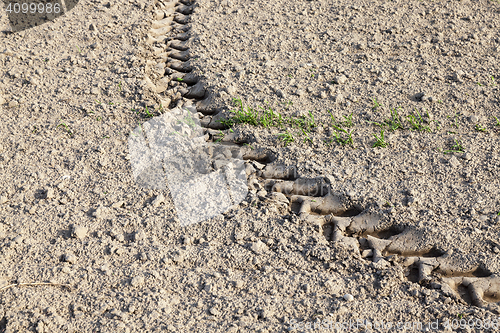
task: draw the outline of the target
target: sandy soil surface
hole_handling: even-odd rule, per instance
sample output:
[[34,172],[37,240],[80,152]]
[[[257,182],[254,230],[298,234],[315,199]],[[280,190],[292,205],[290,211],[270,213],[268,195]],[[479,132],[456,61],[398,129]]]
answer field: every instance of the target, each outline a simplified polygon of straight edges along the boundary
[[[267,332],[295,331],[414,332],[421,331],[492,332],[500,330],[500,184],[499,180],[500,86],[500,3],[492,1],[329,1],[199,0],[195,2],[110,0],[105,2],[81,0],[72,11],[48,24],[11,34],[4,12],[1,17],[0,65],[0,330],[6,332]],[[235,148],[242,154],[248,193],[243,200],[201,222],[184,225],[175,194],[156,180],[164,177],[147,168],[149,183],[137,176],[137,152],[130,149],[135,137],[184,107],[194,112],[193,116],[205,129],[201,137],[212,150],[210,171],[228,170],[223,158],[233,160]],[[219,205],[221,198],[214,194],[212,203]],[[146,136],[150,149],[154,142]]]

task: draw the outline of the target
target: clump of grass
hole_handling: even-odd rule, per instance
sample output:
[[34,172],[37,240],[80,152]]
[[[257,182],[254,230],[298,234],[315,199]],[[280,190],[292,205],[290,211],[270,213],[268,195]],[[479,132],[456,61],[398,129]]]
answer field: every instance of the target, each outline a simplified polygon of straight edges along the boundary
[[479,123],[475,125],[475,129],[476,131],[485,132],[488,130],[480,124]]
[[391,118],[385,121],[391,131],[394,131],[400,128],[403,129],[403,126],[400,118],[397,111],[398,108],[395,108],[391,110]]
[[73,133],[69,127],[68,125],[63,122],[62,123],[60,118],[60,122],[56,127],[56,128],[63,127],[67,132],[71,137],[73,134]]
[[348,131],[344,128],[342,126],[350,128],[354,126],[352,119],[352,113],[348,116],[343,116],[344,121],[337,121],[330,110],[329,112],[331,118],[332,126],[336,132],[331,133],[334,137],[328,142],[331,143],[334,141],[342,145],[353,144],[352,135],[353,130]]
[[493,116],[493,117],[496,121],[495,127],[496,126],[500,126],[500,121],[497,117]]
[[232,99],[236,105],[240,105],[238,110],[231,110],[229,111],[235,114],[230,120],[227,120],[225,124],[232,126],[236,123],[247,123],[251,125],[256,126],[259,124],[258,119],[258,112],[250,107],[244,108],[241,99],[237,98]]
[[380,136],[378,136],[375,134],[373,134],[376,139],[376,140],[373,145],[373,147],[379,147],[383,148],[387,147],[388,143],[385,141],[384,136],[384,131],[385,130],[381,129]]
[[451,148],[453,149],[443,151],[444,154],[453,153],[462,153],[464,152],[464,148],[463,147],[459,141],[455,139],[455,146],[454,144]]
[[287,131],[288,132],[278,134],[278,138],[279,136],[283,142],[284,141],[286,147],[289,143],[294,142],[294,140],[295,140],[291,133]]
[[303,133],[305,137],[304,139],[304,143],[306,143],[308,141],[312,143],[313,143],[313,141],[309,136],[307,132],[302,128],[301,127],[302,133]]
[[[348,131],[344,129],[336,127],[333,127],[337,130],[333,134],[334,137],[336,142],[342,145],[346,145],[348,144],[353,145],[352,134],[352,130],[350,131]],[[347,136],[347,138],[342,138],[341,134],[338,132],[342,132],[346,134]],[[330,143],[334,141],[332,140],[334,139],[330,140]]]
[[456,111],[455,114],[452,116],[447,116],[448,119],[452,117],[454,118],[454,121],[452,125],[453,126],[457,128],[459,128],[458,119],[458,115]]
[[153,116],[153,114],[149,112],[147,105],[144,111],[145,113],[147,118],[152,118]]
[[377,100],[377,98],[372,98],[373,105],[372,109],[373,111],[377,111],[377,108],[384,106],[380,104]]
[[225,135],[220,129],[218,133],[218,139],[214,142],[219,143],[223,140],[223,139]]
[[416,113],[416,115],[412,114],[406,117],[411,126],[411,130],[423,131],[432,132],[432,131],[429,126],[424,126],[422,117],[417,109],[415,109]]

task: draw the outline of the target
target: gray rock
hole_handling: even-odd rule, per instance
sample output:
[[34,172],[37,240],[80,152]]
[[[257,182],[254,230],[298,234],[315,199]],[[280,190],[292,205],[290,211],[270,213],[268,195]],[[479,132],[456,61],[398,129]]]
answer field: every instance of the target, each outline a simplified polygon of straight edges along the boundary
[[453,80],[459,82],[463,82],[463,79],[462,78],[465,73],[461,70],[456,71],[453,75]]
[[112,204],[112,208],[119,208],[123,206],[124,206],[125,202],[124,204],[124,201],[118,201]]
[[338,104],[342,103],[344,99],[342,94],[340,93],[337,94],[333,96],[333,101],[337,104]]
[[449,164],[454,168],[456,168],[461,165],[457,158],[454,155],[451,159],[450,157]]
[[88,228],[77,225],[73,225],[72,230],[72,234],[71,232],[72,237],[76,238],[81,239],[85,238],[88,232]]
[[134,241],[139,242],[137,241],[142,241],[146,239],[146,235],[144,231],[141,229],[142,230],[138,230],[134,235]]
[[216,316],[218,316],[222,313],[219,310],[214,307],[212,307],[209,311],[211,315]]
[[261,254],[267,251],[268,249],[267,245],[265,244],[260,240],[258,240],[258,241],[252,244],[250,248],[253,252],[257,254]]
[[347,77],[344,75],[339,75],[334,78],[334,82],[337,84],[345,84],[347,81]]
[[285,94],[284,93],[281,89],[277,89],[275,92],[277,96],[281,98],[285,98]]
[[252,161],[253,165],[258,169],[260,170],[264,169],[265,165],[260,163],[256,161]]
[[471,122],[476,123],[478,123],[480,120],[478,116],[476,115],[471,115],[469,118]]
[[108,212],[106,207],[105,207],[101,205],[92,213],[92,216],[98,219],[102,219],[106,218]]
[[283,202],[288,204],[289,202],[289,201],[283,193],[277,192],[272,192],[271,195],[271,199],[275,200],[276,201]]
[[55,197],[55,193],[53,188],[50,188],[46,190],[46,199],[53,199]]
[[163,194],[160,194],[153,200],[152,205],[152,206],[156,208],[157,206],[158,208],[161,203],[165,203],[165,198]]
[[302,97],[307,93],[305,91],[301,89],[297,89],[295,93],[297,96]]
[[75,264],[77,262],[77,258],[76,255],[75,255],[71,253],[67,253],[69,254],[65,254],[64,259],[64,261],[69,263],[71,264]]
[[257,193],[258,197],[262,200],[265,200],[267,195],[267,191],[263,189],[263,190],[258,191]]
[[133,278],[132,277],[130,284],[134,287],[138,287],[142,286],[145,282],[145,280],[143,276],[137,276]]

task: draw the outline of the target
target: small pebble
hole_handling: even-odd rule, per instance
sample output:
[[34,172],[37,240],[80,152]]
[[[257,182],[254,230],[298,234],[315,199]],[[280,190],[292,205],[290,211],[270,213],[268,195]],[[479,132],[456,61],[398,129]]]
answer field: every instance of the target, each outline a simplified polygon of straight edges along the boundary
[[474,123],[478,123],[479,121],[479,117],[475,115],[471,115],[473,116],[470,116],[470,121]]
[[350,302],[354,300],[354,299],[353,295],[349,294],[345,294],[343,297],[345,301],[346,300],[348,302]]
[[133,278],[132,278],[131,282],[130,282],[133,287],[138,287],[144,284],[145,280],[143,276],[137,276]]
[[214,307],[212,307],[209,311],[211,315],[215,316],[219,316],[220,315],[220,311],[218,310]]
[[54,189],[52,188],[50,188],[46,190],[46,199],[51,199],[55,197]]
[[71,253],[64,255],[64,261],[69,263],[71,264],[75,264],[77,261],[77,259],[76,255],[75,255]]
[[461,165],[457,158],[454,155],[451,159],[450,157],[449,164],[454,168],[455,168]]
[[74,225],[72,229],[72,237],[80,239],[82,239],[86,237],[88,230],[88,228],[76,225]]
[[165,203],[165,198],[163,194],[159,194],[154,200],[152,203],[153,207],[159,207],[161,203]]
[[334,82],[337,84],[343,84],[347,82],[347,77],[344,75],[339,75],[334,78]]
[[119,208],[123,206],[124,205],[124,201],[120,201],[116,202],[112,204],[112,208]]

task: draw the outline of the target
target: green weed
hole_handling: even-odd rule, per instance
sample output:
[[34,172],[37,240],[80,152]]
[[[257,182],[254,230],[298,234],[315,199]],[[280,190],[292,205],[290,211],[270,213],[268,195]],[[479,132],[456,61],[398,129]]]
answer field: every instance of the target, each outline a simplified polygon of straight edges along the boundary
[[[335,138],[335,141],[340,144],[342,145],[346,145],[348,144],[352,145],[353,144],[352,135],[352,130],[350,131],[348,131],[344,129],[337,127],[333,127],[337,130],[332,134]],[[347,134],[347,138],[342,138],[340,133],[338,132],[342,132],[346,134]],[[333,142],[334,140],[333,138],[329,143]]]
[[304,139],[304,143],[306,143],[307,141],[311,141],[309,142],[313,143],[312,139],[311,139],[306,131],[302,128],[301,130],[305,137]]
[[147,105],[144,111],[145,113],[147,118],[152,118],[153,116],[153,114],[149,112]]
[[373,145],[373,147],[379,147],[384,148],[388,145],[384,138],[384,131],[385,130],[381,129],[380,136],[378,136],[375,134],[372,135],[376,138],[376,142]]
[[425,126],[422,124],[423,120],[418,110],[416,109],[415,108],[416,114],[417,115],[412,114],[406,117],[411,126],[410,130],[424,131],[431,132],[433,132],[432,131],[429,126]]
[[463,147],[459,142],[459,141],[455,139],[455,146],[454,144],[451,148],[453,149],[443,151],[444,154],[451,153],[462,153],[464,152],[464,148]]
[[222,141],[225,135],[220,129],[218,134],[220,137],[214,142],[218,143]]
[[403,124],[402,126],[401,120],[398,114],[397,109],[398,108],[393,108],[395,109],[391,110],[391,118],[385,121],[391,131],[394,131],[400,128],[403,129]]
[[475,129],[476,131],[485,132],[488,130],[480,124],[476,124]]
[[441,127],[441,125],[439,121],[435,120],[432,121],[436,123],[436,127],[437,131],[439,131]]
[[496,121],[495,127],[496,126],[500,126],[500,121],[497,117],[493,116],[493,117]]
[[376,111],[378,107],[382,107],[384,106],[380,104],[377,100],[377,98],[372,98],[373,104],[372,110],[375,111]]
[[294,142],[294,138],[293,138],[292,134],[287,131],[288,132],[278,134],[278,138],[279,136],[283,142],[284,141],[285,142],[285,146],[287,146],[289,143]]
[[55,127],[57,128],[62,127],[60,126],[64,127],[64,128],[70,136],[74,134],[73,133],[67,124],[66,124],[62,122],[61,123],[61,119],[60,119],[60,123]]
[[370,121],[366,120],[367,123],[370,123],[380,127],[381,128],[385,128],[383,127],[387,124],[383,123],[379,123],[372,121]]
[[[334,141],[342,145],[353,144],[352,135],[353,130],[348,131],[341,126],[349,128],[353,127],[354,125],[352,121],[352,113],[348,116],[343,116],[344,121],[337,121],[330,110],[328,110],[331,118],[332,126],[335,130],[332,134],[334,137],[334,139],[331,139],[328,144],[330,144]],[[344,137],[347,135],[346,139]]]

